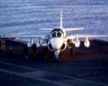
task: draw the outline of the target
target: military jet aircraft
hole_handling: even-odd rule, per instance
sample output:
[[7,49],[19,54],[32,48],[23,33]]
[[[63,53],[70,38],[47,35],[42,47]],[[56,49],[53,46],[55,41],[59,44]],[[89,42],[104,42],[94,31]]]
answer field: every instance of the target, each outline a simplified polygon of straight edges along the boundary
[[[39,45],[44,46],[44,45],[48,47],[49,50],[53,51],[56,59],[59,59],[59,56],[60,52],[66,49],[68,45],[68,40],[72,41],[70,42],[72,43],[76,46],[74,47],[78,47],[76,48],[80,47],[81,41],[81,39],[85,39],[83,40],[84,42],[84,46],[88,48],[90,47],[90,43],[89,39],[92,38],[97,38],[104,37],[102,38],[108,37],[108,35],[100,35],[84,34],[76,34],[72,35],[74,34],[69,35],[66,33],[71,32],[84,30],[84,28],[83,27],[73,28],[64,28],[63,25],[63,11],[61,11],[60,14],[60,26],[56,28],[50,28],[42,29],[38,29],[41,31],[49,31],[49,34],[46,34],[46,36],[42,35],[38,35],[34,34],[35,35],[31,34],[22,33],[18,34],[14,34],[7,37],[11,37],[9,38],[14,37],[15,37],[17,41],[18,39],[20,40],[25,39],[29,39],[29,41],[26,41],[28,45],[29,46],[30,46],[35,43],[37,43],[38,40],[39,44]],[[42,39],[41,41],[39,40]]]

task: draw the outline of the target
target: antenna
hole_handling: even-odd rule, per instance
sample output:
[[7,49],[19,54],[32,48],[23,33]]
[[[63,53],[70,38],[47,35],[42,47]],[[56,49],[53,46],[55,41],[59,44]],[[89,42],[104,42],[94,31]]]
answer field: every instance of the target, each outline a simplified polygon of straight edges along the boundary
[[64,28],[63,27],[63,11],[61,9],[60,14],[60,29]]

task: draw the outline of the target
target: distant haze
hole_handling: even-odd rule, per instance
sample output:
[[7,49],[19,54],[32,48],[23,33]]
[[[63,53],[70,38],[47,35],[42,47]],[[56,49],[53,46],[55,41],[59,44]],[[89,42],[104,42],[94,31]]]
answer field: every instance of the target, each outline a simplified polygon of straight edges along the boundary
[[[38,31],[40,28],[51,28],[59,26],[59,12],[62,8],[64,17],[63,16],[64,27],[84,27],[85,29],[85,31],[81,31],[80,33],[91,34],[108,34],[108,0],[0,0],[0,34],[1,34],[20,33],[22,33],[21,32],[34,34],[35,31],[35,34],[43,34],[42,32]],[[108,39],[107,37],[106,39]]]

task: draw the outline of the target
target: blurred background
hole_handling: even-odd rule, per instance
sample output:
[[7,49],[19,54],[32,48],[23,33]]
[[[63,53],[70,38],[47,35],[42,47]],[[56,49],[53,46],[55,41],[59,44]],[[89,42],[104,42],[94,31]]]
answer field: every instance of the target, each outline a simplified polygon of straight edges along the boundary
[[[15,34],[24,32],[22,33],[28,34],[26,33],[33,34],[43,34],[45,33],[38,30],[41,28],[51,28],[58,27],[59,25],[60,11],[62,8],[63,12],[63,19],[64,27],[84,27],[85,29],[84,31],[80,31],[80,33],[91,34],[108,34],[108,28],[107,30],[108,24],[108,0],[16,0],[0,0],[0,35],[6,34],[6,35],[15,33]],[[107,40],[108,40],[108,38],[104,39]]]

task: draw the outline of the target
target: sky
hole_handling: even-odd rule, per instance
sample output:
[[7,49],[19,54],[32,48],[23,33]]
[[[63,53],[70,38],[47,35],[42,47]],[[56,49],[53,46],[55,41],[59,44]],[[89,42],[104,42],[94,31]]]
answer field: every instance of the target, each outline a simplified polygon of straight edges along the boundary
[[63,11],[63,23],[64,27],[84,27],[85,29],[85,30],[80,32],[82,35],[82,33],[89,34],[108,34],[108,28],[107,30],[108,24],[108,0],[16,0],[0,0],[0,34],[7,34],[18,33],[22,33],[39,34],[45,34],[42,32],[38,30],[41,28],[45,28],[43,29],[58,27],[59,25],[60,10],[62,9]]

